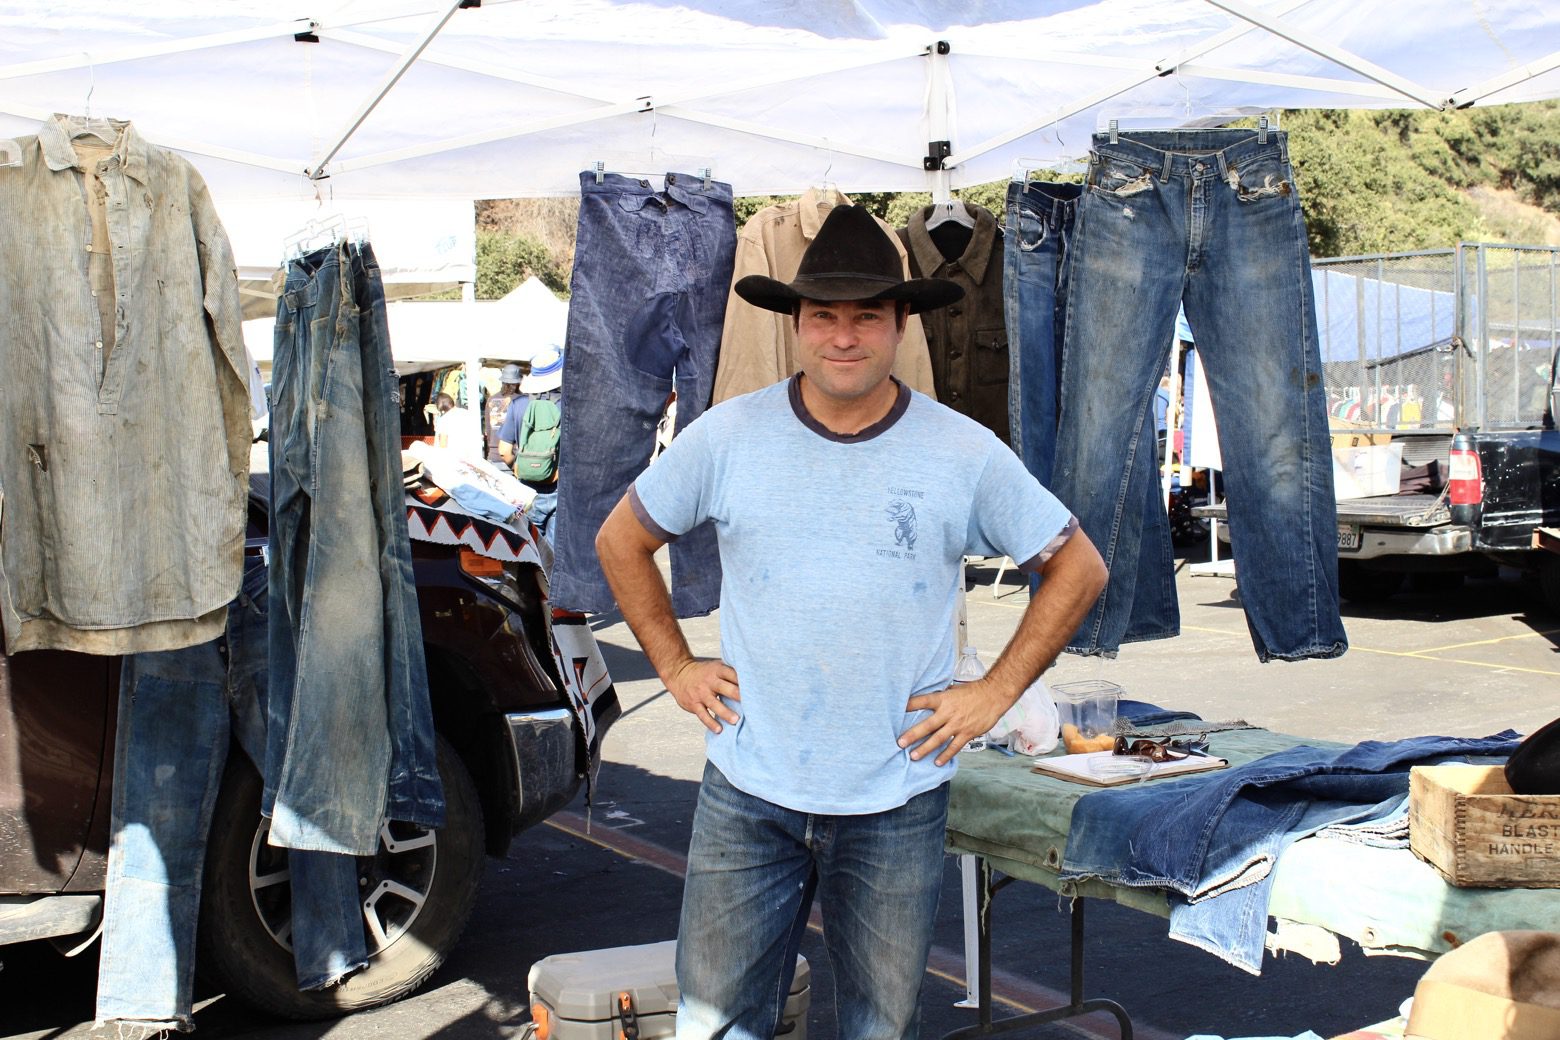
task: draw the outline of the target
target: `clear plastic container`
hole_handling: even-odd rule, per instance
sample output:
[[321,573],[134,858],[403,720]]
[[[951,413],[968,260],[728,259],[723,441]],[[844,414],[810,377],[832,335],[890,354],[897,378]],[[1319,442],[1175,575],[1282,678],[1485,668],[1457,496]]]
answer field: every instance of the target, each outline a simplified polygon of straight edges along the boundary
[[1058,708],[1059,720],[1065,734],[1069,725],[1075,729],[1079,737],[1086,740],[1094,740],[1112,733],[1122,688],[1114,683],[1103,680],[1080,680],[1050,687]]
[[[985,674],[985,669],[974,646],[964,646],[953,673],[952,681],[955,685],[981,680]],[[967,742],[964,751],[978,751],[990,746],[987,738],[983,735]]]

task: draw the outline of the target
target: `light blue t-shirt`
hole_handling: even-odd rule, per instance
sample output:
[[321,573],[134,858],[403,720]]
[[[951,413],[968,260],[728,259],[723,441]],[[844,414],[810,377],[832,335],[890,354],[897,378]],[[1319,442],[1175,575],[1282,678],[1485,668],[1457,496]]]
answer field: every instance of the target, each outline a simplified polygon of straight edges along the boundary
[[1019,459],[985,427],[901,385],[898,403],[884,420],[848,438],[829,432],[807,413],[794,378],[715,406],[686,428],[635,483],[630,499],[641,522],[664,540],[685,533],[707,519],[714,521],[723,573],[719,612],[722,657],[739,674],[741,722],[707,738],[707,756],[734,786],[797,812],[859,815],[894,808],[950,779],[955,766],[935,767],[932,754],[916,763],[895,741],[926,712],[906,713],[909,697],[947,688],[955,661],[954,633],[963,556],[1008,556],[1021,565],[1041,559],[1072,517],[1025,469]]

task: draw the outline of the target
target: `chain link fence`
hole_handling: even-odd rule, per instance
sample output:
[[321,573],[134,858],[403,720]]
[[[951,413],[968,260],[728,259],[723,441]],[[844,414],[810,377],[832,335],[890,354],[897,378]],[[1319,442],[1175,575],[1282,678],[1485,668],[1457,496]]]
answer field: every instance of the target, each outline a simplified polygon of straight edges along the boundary
[[1452,433],[1456,428],[1506,429],[1544,426],[1556,348],[1560,343],[1560,248],[1461,243],[1454,249],[1316,260],[1312,265],[1320,345],[1333,427],[1385,433]]

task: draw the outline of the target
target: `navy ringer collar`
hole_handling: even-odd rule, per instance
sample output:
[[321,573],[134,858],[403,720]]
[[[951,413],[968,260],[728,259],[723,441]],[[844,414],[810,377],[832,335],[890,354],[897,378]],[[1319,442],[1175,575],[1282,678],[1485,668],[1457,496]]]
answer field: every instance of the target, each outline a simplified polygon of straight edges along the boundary
[[791,376],[788,388],[788,396],[794,414],[808,429],[830,441],[847,444],[868,441],[886,432],[904,415],[908,408],[911,397],[910,390],[897,377],[889,376],[897,388],[897,396],[889,411],[883,418],[853,434],[841,434],[827,428],[808,411],[805,405],[800,388],[801,372]]

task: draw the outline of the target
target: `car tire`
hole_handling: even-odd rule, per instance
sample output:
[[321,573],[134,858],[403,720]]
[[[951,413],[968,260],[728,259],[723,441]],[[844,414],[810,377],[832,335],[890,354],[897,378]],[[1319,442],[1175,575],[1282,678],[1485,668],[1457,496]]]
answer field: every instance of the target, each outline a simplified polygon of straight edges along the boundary
[[[466,768],[443,738],[438,739],[437,758],[447,804],[445,827],[433,832],[390,824],[374,857],[357,857],[364,892],[380,891],[379,879],[394,879],[422,896],[422,902],[393,895],[363,909],[369,952],[368,965],[339,984],[311,992],[299,991],[291,948],[284,944],[290,919],[290,888],[271,879],[286,866],[285,851],[265,844],[269,823],[260,816],[261,779],[244,754],[234,751],[221,788],[208,844],[198,944],[198,962],[202,977],[222,991],[262,1011],[284,1018],[305,1020],[333,1017],[398,1000],[419,987],[443,962],[463,932],[475,903],[484,858],[484,827],[479,795]],[[371,913],[390,941],[381,947],[367,922]],[[392,834],[391,845],[404,850],[393,854],[385,840]]]
[[1397,593],[1403,587],[1406,575],[1402,572],[1371,569],[1364,566],[1358,561],[1339,561],[1339,594],[1343,600],[1356,603],[1374,603],[1384,601]]

